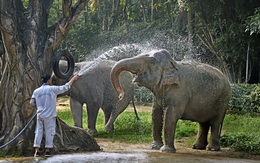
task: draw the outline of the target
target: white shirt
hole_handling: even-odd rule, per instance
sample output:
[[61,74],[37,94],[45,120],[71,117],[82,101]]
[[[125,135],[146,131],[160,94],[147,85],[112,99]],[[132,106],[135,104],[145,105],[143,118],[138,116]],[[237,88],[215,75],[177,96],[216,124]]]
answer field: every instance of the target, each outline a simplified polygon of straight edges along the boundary
[[40,87],[35,90],[34,91],[32,96],[30,102],[31,105],[35,105],[35,101],[36,102],[37,112],[37,116],[40,118],[52,118],[57,116],[56,109],[56,107],[57,95],[65,92],[70,89],[70,87],[69,83],[64,84],[66,85],[58,86],[54,86],[46,84],[44,84]]

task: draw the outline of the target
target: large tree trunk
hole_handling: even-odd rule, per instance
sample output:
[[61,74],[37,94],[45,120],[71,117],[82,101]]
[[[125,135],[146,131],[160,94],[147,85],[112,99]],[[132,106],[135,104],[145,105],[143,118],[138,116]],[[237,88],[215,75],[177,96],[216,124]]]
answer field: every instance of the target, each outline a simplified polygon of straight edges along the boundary
[[[18,134],[27,123],[31,117],[37,111],[29,103],[33,90],[40,86],[40,76],[44,73],[51,73],[51,62],[54,57],[54,53],[57,48],[70,29],[73,24],[80,13],[84,8],[86,4],[86,0],[80,0],[73,6],[71,6],[71,0],[64,0],[63,7],[63,18],[59,20],[56,24],[48,28],[48,22],[49,10],[53,2],[52,0],[29,0],[28,7],[24,8],[22,1],[18,0],[0,0],[0,27],[3,44],[5,48],[4,57],[1,57],[4,66],[1,70],[2,77],[0,83],[0,132],[0,144],[3,145]],[[57,133],[54,139],[55,150],[61,151],[74,151],[83,150],[88,151],[101,150],[95,140],[82,129],[69,127],[59,119],[57,119]],[[3,148],[3,152],[8,155],[13,154],[25,154],[25,151],[33,151],[32,146],[34,137],[35,119],[32,124],[28,127],[22,135],[17,138],[14,142]]]

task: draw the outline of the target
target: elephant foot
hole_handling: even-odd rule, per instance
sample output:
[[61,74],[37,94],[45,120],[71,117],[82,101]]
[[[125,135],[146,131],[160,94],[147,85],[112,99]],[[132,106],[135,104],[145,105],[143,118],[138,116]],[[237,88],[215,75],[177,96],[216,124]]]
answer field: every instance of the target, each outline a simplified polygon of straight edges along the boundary
[[114,129],[105,129],[107,128],[103,129],[106,131],[104,132],[111,133],[109,132],[114,132]]
[[205,150],[206,149],[206,145],[199,144],[195,143],[194,145],[193,143],[192,149]]
[[176,153],[176,149],[173,147],[167,146],[169,145],[165,145],[161,147],[160,150],[161,152],[172,153]]
[[106,125],[104,129],[106,133],[107,132],[110,133],[108,132],[113,132],[114,131],[114,127],[110,128],[112,127],[108,127]]
[[162,142],[154,141],[153,141],[151,145],[151,148],[155,150],[159,150],[163,145],[163,143]]
[[212,151],[220,151],[220,146],[219,145],[215,145],[215,146],[210,144],[207,146],[207,150]]
[[95,129],[88,129],[87,132],[91,135],[98,132],[97,131],[96,129]]

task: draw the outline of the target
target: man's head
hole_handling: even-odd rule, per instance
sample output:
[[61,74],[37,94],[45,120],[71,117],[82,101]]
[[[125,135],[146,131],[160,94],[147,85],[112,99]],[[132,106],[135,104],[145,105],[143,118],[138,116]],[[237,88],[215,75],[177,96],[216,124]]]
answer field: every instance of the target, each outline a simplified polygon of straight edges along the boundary
[[41,79],[43,83],[47,83],[49,79],[50,80],[51,79],[51,75],[47,74],[46,74],[42,76]]

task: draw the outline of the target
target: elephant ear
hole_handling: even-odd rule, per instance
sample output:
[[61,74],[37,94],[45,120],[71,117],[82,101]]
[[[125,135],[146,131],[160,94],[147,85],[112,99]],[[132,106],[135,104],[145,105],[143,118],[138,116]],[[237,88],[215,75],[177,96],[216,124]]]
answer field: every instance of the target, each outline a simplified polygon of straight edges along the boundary
[[179,84],[179,76],[178,72],[177,63],[173,60],[170,61],[170,62],[165,65],[166,66],[163,73],[162,80],[162,85],[174,85],[178,86]]

